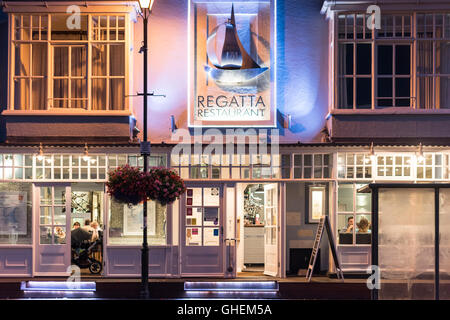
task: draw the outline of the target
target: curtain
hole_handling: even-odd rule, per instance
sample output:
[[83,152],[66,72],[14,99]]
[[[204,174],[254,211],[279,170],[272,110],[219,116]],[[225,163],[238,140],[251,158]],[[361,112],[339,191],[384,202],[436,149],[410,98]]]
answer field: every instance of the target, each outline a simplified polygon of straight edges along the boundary
[[110,90],[109,92],[110,110],[123,110],[124,108],[125,78],[124,80],[125,72],[125,68],[124,45],[120,44],[116,45],[110,45],[110,76],[115,77],[110,79]]
[[347,109],[353,109],[353,78],[344,78],[344,75],[353,75],[353,44],[342,44],[339,46],[338,69],[339,80],[338,87],[338,95],[339,99],[338,103],[340,108]]
[[87,53],[86,46],[79,47],[75,46],[71,48],[71,76],[76,78],[71,80],[70,88],[71,94],[71,108],[80,108],[87,109],[87,83],[86,76],[87,72],[86,67],[86,63]]
[[45,76],[47,75],[47,44],[39,43],[33,43],[32,46],[32,76],[34,77],[32,80],[32,90],[31,109],[36,110],[46,110],[47,86],[47,81]]
[[442,42],[436,42],[436,73],[443,76],[436,78],[436,108],[450,108],[450,45],[448,42],[440,41]]
[[424,109],[432,109],[433,107],[433,64],[433,41],[418,41],[417,48],[417,87],[418,101],[419,108]]
[[58,78],[57,77],[68,77],[68,61],[69,47],[55,46],[54,49],[54,67],[53,94],[53,108],[68,108],[68,101],[65,99],[68,99],[68,79]]
[[91,91],[92,110],[106,110],[106,81],[107,49],[107,45],[101,44],[94,44],[92,47],[92,86]]

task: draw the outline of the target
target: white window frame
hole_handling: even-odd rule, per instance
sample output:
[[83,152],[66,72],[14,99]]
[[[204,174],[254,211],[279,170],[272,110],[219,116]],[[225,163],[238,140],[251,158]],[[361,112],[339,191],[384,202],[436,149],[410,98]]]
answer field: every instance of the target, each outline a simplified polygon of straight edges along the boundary
[[[9,50],[9,71],[8,110],[3,111],[3,114],[48,114],[49,112],[56,114],[84,114],[87,112],[91,114],[99,113],[100,114],[106,113],[125,114],[127,115],[131,113],[129,101],[130,79],[129,75],[131,54],[129,54],[131,46],[131,38],[130,13],[133,9],[127,8],[127,11],[107,12],[110,10],[100,10],[101,13],[83,12],[80,14],[88,16],[88,39],[80,41],[73,40],[69,41],[57,40],[51,40],[51,15],[64,14],[58,12],[46,14],[41,12],[24,12],[16,12],[10,13],[9,26],[10,47]],[[87,70],[86,74],[87,82],[87,104],[86,109],[75,108],[52,108],[53,94],[53,46],[58,45],[68,46],[84,44],[87,46]],[[30,76],[25,77],[15,76],[15,43],[47,43],[47,71],[45,76],[36,78],[47,78],[46,102],[43,109],[31,109],[31,81],[28,89],[30,93],[28,96],[29,102],[27,106],[14,106],[14,79],[19,78],[35,78]],[[115,43],[124,43],[124,76],[109,76],[109,65],[106,66],[107,75],[99,77],[92,75],[92,46],[96,44],[104,44],[109,46]],[[107,78],[107,91],[106,96],[109,100],[109,92],[110,80],[118,78],[124,79],[124,102],[123,109],[119,110],[113,110],[109,109],[109,102],[106,100],[106,110],[92,110],[93,101],[91,95],[92,78]],[[14,36],[15,32],[15,15],[46,16],[48,20],[47,35],[47,40],[15,40]],[[107,40],[93,40],[93,27],[92,18],[96,16],[124,16],[124,39],[122,40],[109,40],[109,31]],[[118,23],[116,17],[116,35],[118,39]],[[108,57],[107,64],[109,63],[109,47],[107,53]],[[110,19],[107,19],[108,27]]]
[[[432,110],[440,109],[442,102],[438,103],[437,88],[437,81],[441,78],[447,78],[450,82],[450,74],[444,73],[436,74],[436,43],[440,41],[450,41],[450,30],[448,27],[450,11],[444,10],[441,12],[432,13],[424,12],[412,12],[405,11],[401,13],[393,12],[383,12],[382,17],[382,28],[386,29],[385,24],[389,17],[394,23],[391,36],[387,36],[379,31],[374,30],[364,31],[362,37],[358,39],[357,29],[360,30],[360,27],[366,28],[366,23],[368,16],[365,12],[336,12],[334,15],[332,32],[334,33],[331,44],[335,44],[331,49],[333,60],[331,64],[332,68],[331,72],[335,83],[332,100],[332,108],[335,110],[346,110],[340,103],[341,99],[340,94],[340,81],[349,78],[355,79],[359,77],[355,74],[356,70],[356,44],[361,43],[372,43],[372,104],[371,109],[357,108],[356,101],[356,81],[353,79],[353,107],[347,110],[376,110],[386,108],[378,105],[378,100],[383,98],[378,96],[377,46],[383,44],[401,45],[402,44],[410,44],[411,50],[411,64],[410,75],[395,75],[395,62],[393,66],[394,81],[392,99],[394,108],[396,104],[395,78],[410,78],[410,106],[400,107],[402,110],[425,109],[420,104],[419,97],[420,93],[419,80],[429,78],[432,83],[432,91],[431,95],[432,101]],[[418,62],[418,43],[421,41],[432,41],[433,53],[433,70],[432,74],[423,74],[419,75],[417,72]],[[341,75],[339,72],[339,49],[340,45],[346,43],[354,43],[354,70],[352,75]],[[433,23],[433,38],[418,37],[418,14],[428,14],[432,15]],[[435,37],[436,15],[443,15],[442,36],[438,38]],[[344,21],[344,26],[340,27],[340,16],[353,16],[353,25],[347,24],[347,20]],[[398,18],[401,23],[401,32],[396,30],[394,26]],[[357,25],[357,16],[363,16],[362,25]],[[408,20],[404,17],[409,17],[409,25],[404,21]],[[450,110],[450,105],[444,107]],[[395,61],[395,54],[393,58]]]

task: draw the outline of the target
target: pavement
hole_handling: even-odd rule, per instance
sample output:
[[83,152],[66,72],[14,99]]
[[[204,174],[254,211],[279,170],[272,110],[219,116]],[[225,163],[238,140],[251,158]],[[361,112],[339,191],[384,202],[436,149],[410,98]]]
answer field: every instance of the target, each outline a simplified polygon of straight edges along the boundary
[[[216,290],[190,291],[185,289],[185,282],[202,282],[206,283],[223,282],[229,282],[229,286],[234,286],[241,282],[267,282],[267,278],[250,278],[224,279],[201,278],[189,279],[185,278],[159,279],[149,279],[149,295],[148,299],[157,300],[202,299],[257,299],[280,300],[356,300],[370,300],[370,292],[366,284],[366,279],[345,279],[344,281],[323,276],[312,277],[311,283],[303,277],[273,278],[269,280],[276,282],[277,290],[270,290],[263,292],[255,290],[238,291],[234,289],[228,290]],[[21,291],[21,281],[59,281],[64,282],[67,278],[43,277],[36,278],[0,278],[0,299],[57,299],[61,298],[78,299],[142,299],[140,278],[114,278],[82,277],[82,281],[92,281],[96,283],[96,292],[34,291]]]

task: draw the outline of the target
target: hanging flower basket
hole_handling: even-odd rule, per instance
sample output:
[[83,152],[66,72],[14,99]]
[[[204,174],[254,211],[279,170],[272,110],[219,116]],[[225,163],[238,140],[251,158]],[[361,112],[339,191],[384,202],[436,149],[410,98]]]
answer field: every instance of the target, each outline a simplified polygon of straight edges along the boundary
[[128,165],[117,167],[117,168],[109,172],[109,178],[106,184],[108,193],[117,201],[123,203],[131,205],[136,205],[146,199],[147,181],[143,172],[138,169],[140,168],[131,167]]
[[109,178],[106,184],[108,192],[116,201],[130,205],[136,205],[143,201],[148,199],[156,201],[163,205],[171,204],[185,192],[186,188],[183,181],[176,172],[165,168],[152,168],[145,174],[137,168],[124,165],[117,168],[109,172]]
[[186,191],[186,188],[184,182],[176,172],[165,168],[151,168],[146,177],[147,181],[146,186],[148,186],[147,192],[147,196],[149,199],[157,201],[163,205],[170,204],[174,202],[178,198]]

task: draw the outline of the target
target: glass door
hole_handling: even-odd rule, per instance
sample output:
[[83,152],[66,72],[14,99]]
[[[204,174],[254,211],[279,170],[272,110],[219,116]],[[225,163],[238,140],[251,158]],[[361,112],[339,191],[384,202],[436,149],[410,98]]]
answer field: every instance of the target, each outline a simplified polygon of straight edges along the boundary
[[272,276],[279,276],[278,267],[279,258],[278,241],[279,237],[278,208],[278,184],[266,184],[264,187],[264,208],[265,212],[264,239],[265,243],[264,248],[264,274]]
[[70,245],[70,212],[71,208],[70,201],[70,186],[61,184],[59,185],[37,184],[34,190],[34,210],[38,210],[35,215],[36,237],[36,242],[35,275],[67,275],[67,269],[70,264],[70,256],[71,252]]
[[212,275],[219,276],[223,275],[224,271],[223,261],[224,253],[223,222],[222,204],[223,198],[223,188],[216,186],[211,187],[188,187],[183,199],[184,205],[184,209],[181,214],[181,233],[182,245],[181,258],[182,262],[181,269],[182,276],[195,276]]

